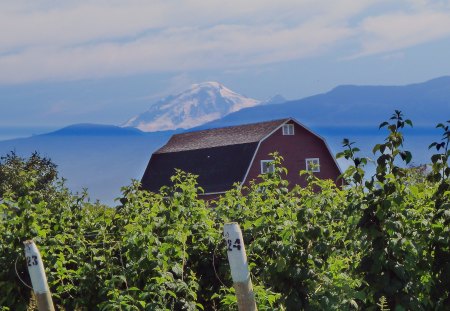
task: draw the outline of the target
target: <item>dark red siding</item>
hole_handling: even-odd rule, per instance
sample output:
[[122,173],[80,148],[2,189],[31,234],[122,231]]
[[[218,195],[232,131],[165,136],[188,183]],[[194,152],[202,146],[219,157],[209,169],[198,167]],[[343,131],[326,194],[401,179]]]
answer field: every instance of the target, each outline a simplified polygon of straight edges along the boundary
[[257,178],[261,173],[261,160],[269,160],[273,158],[268,155],[274,152],[278,152],[284,159],[282,164],[288,171],[287,179],[289,180],[291,186],[298,184],[305,187],[306,182],[304,177],[300,177],[299,172],[306,169],[306,158],[320,158],[320,172],[314,173],[318,177],[322,179],[330,179],[336,182],[337,178],[341,174],[337,165],[333,157],[330,153],[323,140],[297,124],[293,122],[294,126],[294,135],[283,135],[281,128],[262,141],[257,152],[244,184],[248,185],[248,182]]

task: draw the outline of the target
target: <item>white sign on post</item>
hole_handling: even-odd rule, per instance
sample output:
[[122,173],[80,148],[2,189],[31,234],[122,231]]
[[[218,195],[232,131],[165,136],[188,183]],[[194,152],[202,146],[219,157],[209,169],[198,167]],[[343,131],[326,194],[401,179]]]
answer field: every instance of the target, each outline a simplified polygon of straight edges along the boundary
[[233,282],[243,282],[247,281],[250,277],[246,253],[244,246],[243,241],[242,233],[237,223],[228,223],[224,225],[224,236],[226,243],[228,256]]
[[39,251],[33,241],[28,241],[24,242],[25,246],[25,253],[28,269],[32,284],[33,290],[37,293],[44,293],[49,292],[49,288],[47,284],[47,280],[44,268]]
[[48,285],[43,263],[41,257],[40,253],[38,249],[33,240],[28,240],[24,242],[25,248],[25,255],[28,269],[32,284],[33,290],[36,296],[37,303],[39,311],[54,311],[54,308],[50,292]]
[[234,223],[228,223],[224,225],[224,238],[226,243],[227,253],[231,271],[231,273],[238,302],[238,307],[239,311],[252,311],[257,310],[248,267],[248,263],[241,229],[237,223],[233,222]]

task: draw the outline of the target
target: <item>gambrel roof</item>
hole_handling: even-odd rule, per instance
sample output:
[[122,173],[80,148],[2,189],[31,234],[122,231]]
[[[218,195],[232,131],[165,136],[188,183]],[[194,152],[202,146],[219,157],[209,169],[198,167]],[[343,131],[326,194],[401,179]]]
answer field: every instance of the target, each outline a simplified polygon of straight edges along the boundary
[[205,149],[226,146],[253,143],[258,142],[289,120],[290,119],[281,119],[272,121],[228,127],[177,134],[172,136],[166,145],[159,149],[154,153],[163,153],[178,152],[192,150]]

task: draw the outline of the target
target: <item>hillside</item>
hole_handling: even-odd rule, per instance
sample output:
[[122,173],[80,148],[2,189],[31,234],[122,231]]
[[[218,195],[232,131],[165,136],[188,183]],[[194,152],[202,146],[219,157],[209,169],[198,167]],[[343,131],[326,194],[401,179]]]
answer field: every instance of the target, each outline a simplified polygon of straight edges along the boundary
[[421,83],[399,86],[359,86],[349,85],[339,86],[326,93],[274,105],[266,105],[249,108],[233,113],[219,120],[202,125],[201,128],[218,127],[288,117],[293,117],[305,124],[315,127],[361,127],[374,126],[374,122],[379,122],[392,114],[395,109],[400,110],[409,118],[413,120],[415,126],[430,128],[448,119],[450,115],[450,75]]

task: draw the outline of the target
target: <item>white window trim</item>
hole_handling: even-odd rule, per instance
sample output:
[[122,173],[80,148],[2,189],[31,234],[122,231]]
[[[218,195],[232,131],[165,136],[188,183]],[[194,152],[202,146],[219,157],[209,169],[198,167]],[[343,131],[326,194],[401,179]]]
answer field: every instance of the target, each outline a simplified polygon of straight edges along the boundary
[[[261,167],[261,174],[272,173],[274,172],[274,167],[273,160],[262,160],[260,161]],[[266,163],[273,163],[270,166],[266,166]],[[268,170],[266,172],[265,169],[267,167],[268,167]]]
[[293,135],[295,134],[294,129],[294,124],[284,124],[282,127],[282,131],[283,135]]
[[[320,172],[320,158],[306,158],[305,161],[306,165],[306,169],[307,171],[316,172]],[[311,168],[310,166],[310,162],[316,163],[319,164],[315,167]]]

